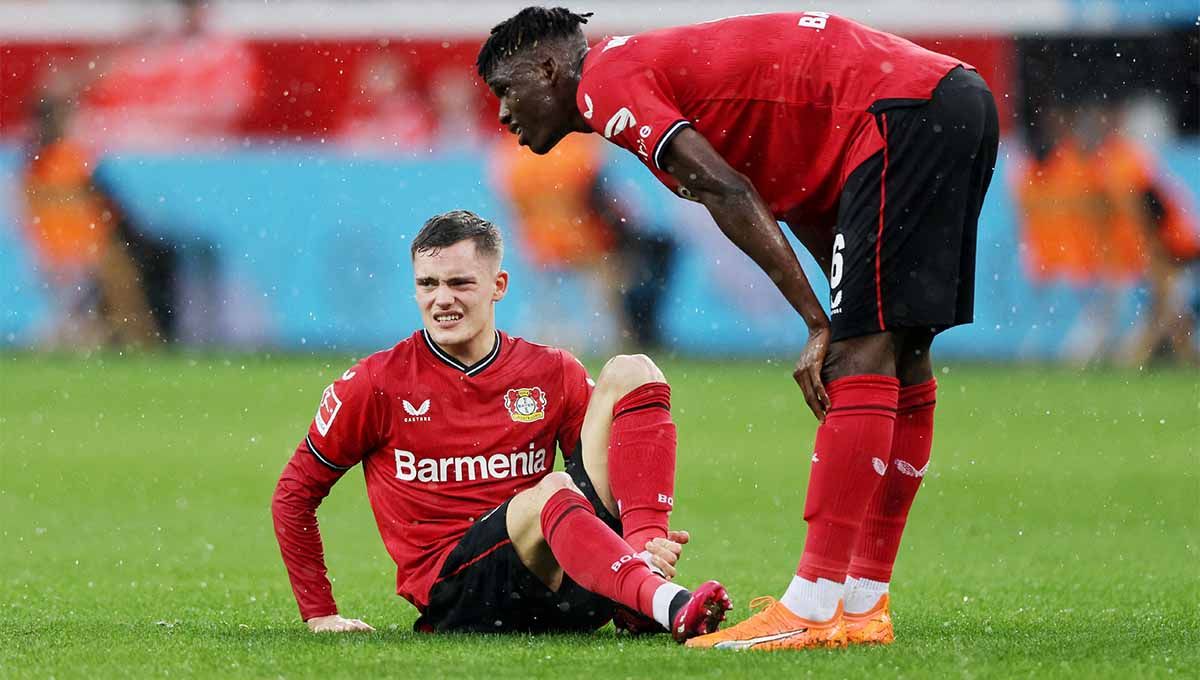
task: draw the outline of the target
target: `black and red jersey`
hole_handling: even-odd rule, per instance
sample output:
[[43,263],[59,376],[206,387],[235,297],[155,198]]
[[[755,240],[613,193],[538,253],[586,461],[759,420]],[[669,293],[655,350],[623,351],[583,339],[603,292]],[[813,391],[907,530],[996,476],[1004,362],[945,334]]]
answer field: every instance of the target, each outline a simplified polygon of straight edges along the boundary
[[363,465],[368,497],[387,550],[397,565],[397,592],[421,608],[445,558],[473,522],[522,490],[530,488],[553,469],[556,448],[569,455],[576,450],[592,385],[584,367],[570,353],[497,332],[494,350],[474,366],[461,365],[421,331],[391,348],[362,359],[325,390],[312,424],[280,480],[275,499],[276,530],[303,618],[335,613],[315,522],[315,508],[336,480],[354,465]]
[[884,146],[871,111],[875,106],[928,100],[940,80],[962,61],[925,49],[898,37],[822,11],[738,16],[715,21],[605,39],[586,54],[576,106],[595,131],[638,156],[666,186],[686,197],[692,196],[660,166],[665,144],[682,128],[690,125],[703,135],[733,168],[748,177],[778,219],[832,230],[841,187],[852,170]]

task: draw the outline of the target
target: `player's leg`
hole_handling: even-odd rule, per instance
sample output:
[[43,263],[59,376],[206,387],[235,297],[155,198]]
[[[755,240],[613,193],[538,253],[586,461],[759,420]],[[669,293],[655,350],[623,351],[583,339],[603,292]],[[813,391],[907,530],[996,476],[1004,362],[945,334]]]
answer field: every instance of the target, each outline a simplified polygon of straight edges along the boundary
[[901,384],[889,465],[880,485],[868,504],[848,574],[844,599],[846,630],[850,642],[869,642],[890,643],[894,638],[889,607],[889,584],[908,514],[928,466],[933,436],[933,414],[936,401],[936,389],[930,353],[933,332],[923,330],[911,330],[902,334],[897,355],[897,375]]
[[897,374],[901,384],[890,466],[867,512],[851,567],[846,600],[846,629],[850,642],[890,642],[893,638],[888,591],[893,568],[908,514],[928,466],[933,436],[936,390],[930,348],[935,332],[972,321],[977,223],[994,168],[998,141],[998,120],[992,96],[978,74],[957,68],[942,81],[928,106],[893,112],[896,136],[891,140],[899,173],[894,184],[904,219],[896,226],[916,226],[890,259],[905,275],[892,280],[896,303],[890,307],[897,326],[907,327],[898,345]]
[[825,421],[817,429],[805,505],[806,541],[796,572],[781,601],[793,613],[806,621],[830,624],[840,618],[845,579],[869,500],[873,497],[889,462],[898,392],[896,373],[897,333],[885,331],[833,341],[822,376],[831,400]]
[[957,107],[927,105],[880,111],[876,120],[885,147],[850,173],[842,192],[836,232],[828,262],[833,339],[822,374],[832,403],[827,418],[818,429],[805,508],[808,531],[798,570],[781,601],[749,620],[689,644],[772,649],[820,646],[845,643],[841,601],[852,555],[868,504],[889,469],[899,392],[896,354],[909,328],[944,328],[969,321],[974,267],[974,229],[964,229],[971,202],[983,194],[974,188],[990,178],[985,129],[991,95],[972,81],[978,78],[959,68],[944,80],[965,105]]
[[881,332],[832,342],[823,376],[831,404],[825,420],[817,429],[804,515],[808,530],[800,563],[783,597],[752,617],[726,630],[689,641],[689,645],[736,649],[771,649],[839,646],[846,643],[841,618],[841,601],[852,552],[865,511],[884,471],[894,423],[897,394],[893,340],[891,332]]
[[582,426],[580,457],[585,475],[571,474],[578,485],[590,484],[606,510],[619,520],[623,538],[638,551],[644,550],[648,541],[666,537],[669,514],[673,506],[677,435],[670,411],[670,388],[661,370],[646,355],[619,355],[609,360],[599,374]]
[[[439,575],[430,589],[427,603],[414,627],[417,631],[492,633],[519,632],[533,633],[555,631],[564,628],[560,608],[563,604],[559,586],[562,580],[553,574],[556,565],[540,570],[554,585],[553,590],[526,565],[537,562],[527,553],[524,560],[518,555],[508,530],[508,517],[511,500],[487,513],[473,524],[443,560]],[[611,619],[612,604],[594,596],[590,602],[579,602],[569,629],[578,631],[595,630]]]
[[589,591],[654,618],[680,641],[715,630],[730,605],[727,594],[719,583],[710,581],[691,592],[653,572],[628,544],[597,516],[593,507],[566,473],[556,472],[548,475],[534,487],[518,494],[509,502],[506,521],[513,548],[526,567],[551,589],[559,590],[567,579]]
[[782,598],[752,617],[725,630],[689,641],[689,646],[737,649],[770,649],[839,646],[846,643],[841,617],[841,602],[852,553],[867,506],[888,464],[898,391],[894,333],[876,332],[837,340],[831,344],[822,376],[831,402],[825,422],[818,426],[804,513],[808,528],[804,550],[795,574]]
[[882,266],[891,252],[890,239],[884,239],[885,175],[889,168],[883,151],[856,168],[845,184],[829,261],[833,337],[821,375],[832,401],[825,422],[818,426],[805,505],[806,541],[798,567],[781,601],[782,607],[816,633],[787,640],[781,643],[800,647],[841,643],[840,609],[849,563],[866,508],[887,465],[898,395],[896,372],[897,335],[885,317],[886,269]]
[[[669,578],[673,570],[648,552],[649,541],[668,536],[668,515],[673,506],[676,441],[676,429],[670,414],[670,390],[662,373],[650,359],[643,355],[614,356],[600,372],[585,417],[578,450],[565,458],[567,472],[592,503],[600,517],[656,568],[666,571]],[[618,631],[635,634],[661,632],[658,623],[624,607],[617,607],[612,620]]]

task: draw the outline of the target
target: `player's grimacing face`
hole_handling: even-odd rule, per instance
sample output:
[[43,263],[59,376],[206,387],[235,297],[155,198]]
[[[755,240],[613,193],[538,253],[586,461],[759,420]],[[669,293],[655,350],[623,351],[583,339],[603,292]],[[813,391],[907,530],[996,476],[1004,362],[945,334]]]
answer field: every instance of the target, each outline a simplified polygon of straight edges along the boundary
[[569,131],[567,107],[574,107],[574,100],[557,90],[557,81],[552,75],[548,75],[545,67],[528,59],[514,59],[498,65],[487,81],[488,86],[500,101],[499,122],[518,138],[518,143],[538,154],[548,153]]
[[416,299],[422,316],[423,324],[436,343],[445,347],[459,346],[469,343],[483,333],[490,333],[494,327],[494,302],[498,301],[506,294],[508,274],[500,270],[496,258],[478,255],[474,241],[465,240],[435,251],[417,253],[413,260],[416,289]]

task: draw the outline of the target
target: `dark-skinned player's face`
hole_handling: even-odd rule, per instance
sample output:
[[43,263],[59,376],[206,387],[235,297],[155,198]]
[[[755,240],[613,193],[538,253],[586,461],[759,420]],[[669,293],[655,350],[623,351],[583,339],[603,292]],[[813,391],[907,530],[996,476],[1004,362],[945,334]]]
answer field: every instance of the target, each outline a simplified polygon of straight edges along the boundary
[[518,138],[519,143],[538,154],[548,153],[570,130],[570,113],[575,106],[573,93],[565,86],[564,72],[552,57],[540,57],[536,51],[528,55],[517,55],[498,64],[486,81],[490,89],[500,101],[499,122]]

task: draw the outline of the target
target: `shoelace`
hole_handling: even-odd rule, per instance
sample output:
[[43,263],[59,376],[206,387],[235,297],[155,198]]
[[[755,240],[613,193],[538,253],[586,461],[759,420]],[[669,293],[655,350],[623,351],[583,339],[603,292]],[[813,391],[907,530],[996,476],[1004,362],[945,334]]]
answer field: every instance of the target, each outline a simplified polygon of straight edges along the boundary
[[755,614],[768,608],[776,603],[777,599],[772,596],[760,596],[750,600],[749,607],[751,612]]

